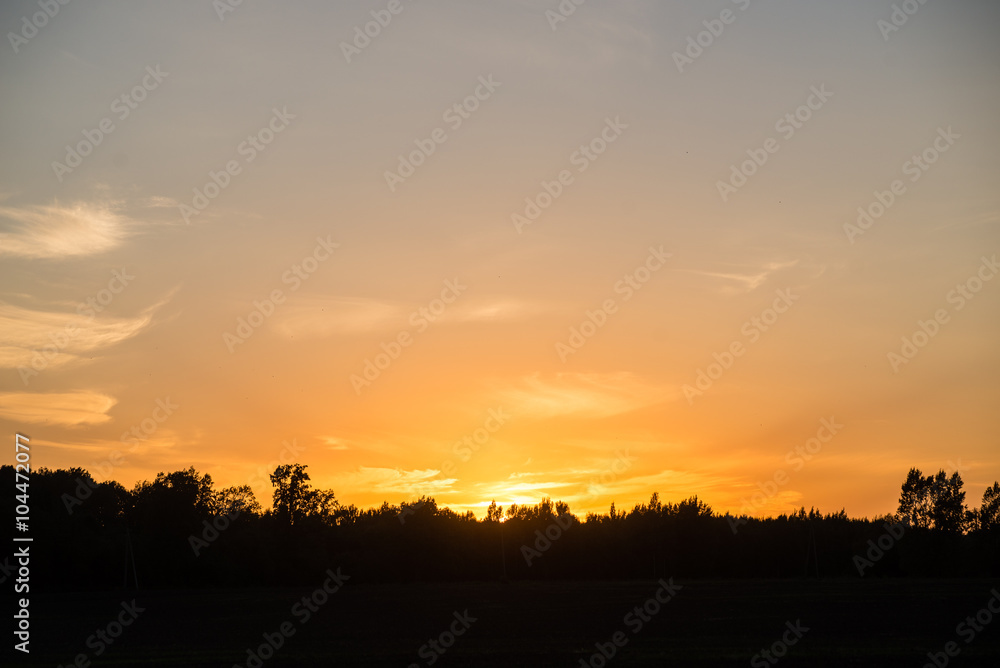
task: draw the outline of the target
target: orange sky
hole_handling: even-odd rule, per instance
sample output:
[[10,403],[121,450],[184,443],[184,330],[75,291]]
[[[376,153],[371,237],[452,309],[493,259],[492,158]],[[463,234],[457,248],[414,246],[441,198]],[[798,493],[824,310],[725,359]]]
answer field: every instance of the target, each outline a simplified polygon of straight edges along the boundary
[[[66,6],[36,36],[0,51],[0,399],[0,425],[31,436],[35,466],[90,468],[127,485],[193,464],[223,486],[251,483],[265,507],[271,500],[265,472],[281,461],[308,463],[313,482],[362,507],[431,495],[456,511],[561,498],[577,513],[629,507],[657,491],[666,502],[697,494],[717,510],[766,515],[810,506],[862,516],[892,512],[908,467],[962,472],[971,506],[1000,474],[998,399],[1000,301],[997,166],[997,5],[981,0],[924,5],[898,30],[885,29],[892,3],[660,3],[649,0],[581,6],[563,22],[550,18],[556,1],[406,3],[364,48],[345,48],[385,4],[242,5],[220,18],[209,4],[200,7]],[[4,6],[0,24],[16,31],[22,9]],[[729,8],[721,34],[701,33]]]

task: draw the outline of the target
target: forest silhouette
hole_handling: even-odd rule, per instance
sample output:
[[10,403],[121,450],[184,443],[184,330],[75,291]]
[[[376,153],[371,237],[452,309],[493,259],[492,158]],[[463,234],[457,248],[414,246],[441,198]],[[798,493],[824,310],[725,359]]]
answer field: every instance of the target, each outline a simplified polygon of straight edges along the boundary
[[[546,499],[535,505],[490,506],[483,520],[439,506],[433,498],[366,509],[339,503],[333,491],[313,488],[305,465],[279,465],[270,475],[273,492],[271,508],[263,508],[247,485],[216,490],[211,477],[192,468],[160,474],[127,490],[116,481],[96,482],[84,468],[36,470],[30,481],[32,533],[38,546],[31,563],[44,587],[56,590],[310,584],[335,563],[356,582],[543,580],[626,580],[663,578],[994,577],[1000,575],[1000,483],[987,488],[978,508],[967,509],[959,473],[927,475],[911,468],[901,486],[898,512],[875,518],[849,518],[844,511],[824,515],[814,508],[768,518],[718,514],[696,496],[674,503],[661,503],[658,494],[624,512],[612,503],[608,513],[574,516],[566,503]],[[2,466],[0,478],[14,485],[14,467]]]

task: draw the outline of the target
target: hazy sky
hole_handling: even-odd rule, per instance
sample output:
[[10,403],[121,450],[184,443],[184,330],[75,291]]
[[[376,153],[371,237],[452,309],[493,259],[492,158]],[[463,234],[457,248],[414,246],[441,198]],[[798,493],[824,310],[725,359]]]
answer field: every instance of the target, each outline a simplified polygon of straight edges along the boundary
[[380,0],[360,2],[70,2],[48,17],[35,1],[17,0],[0,8],[0,278],[0,425],[31,436],[35,466],[82,466],[126,484],[192,465],[222,486],[251,483],[265,507],[272,497],[263,470],[280,461],[307,463],[315,486],[333,488],[342,502],[367,506],[431,496],[457,510],[561,498],[577,513],[628,507],[656,492],[673,502],[697,493],[717,510],[761,515],[810,506],[868,516],[894,511],[907,468],[961,470],[972,506],[1000,473],[998,223],[1000,7],[994,0],[909,2],[756,0],[584,2],[548,0]]

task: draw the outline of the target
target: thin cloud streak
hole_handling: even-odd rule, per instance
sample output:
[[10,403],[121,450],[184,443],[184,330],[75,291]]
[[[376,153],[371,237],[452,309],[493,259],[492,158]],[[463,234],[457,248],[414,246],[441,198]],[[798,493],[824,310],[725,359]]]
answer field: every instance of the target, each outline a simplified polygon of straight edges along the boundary
[[31,367],[36,358],[44,352],[45,368],[54,368],[80,361],[82,355],[106,349],[138,335],[152,323],[156,312],[172,298],[175,290],[134,317],[121,317],[80,315],[90,309],[73,313],[29,309],[6,303],[0,303],[0,368]]
[[[332,336],[368,334],[381,332],[390,334],[395,331],[410,330],[417,326],[410,321],[411,314],[421,315],[418,309],[425,306],[366,298],[346,297],[303,296],[284,306],[281,315],[275,318],[274,328],[280,335],[298,338],[324,338]],[[434,327],[443,324],[510,321],[523,319],[546,311],[544,305],[512,299],[479,300],[463,303],[461,299],[448,306],[442,314],[434,317]]]
[[498,400],[514,414],[539,419],[567,415],[583,415],[589,418],[603,418],[642,408],[660,402],[668,401],[680,394],[678,389],[668,390],[646,384],[633,374],[621,372],[608,374],[592,373],[558,373],[548,378],[536,373],[523,379],[515,385],[497,389]]
[[109,422],[112,418],[107,413],[117,402],[116,398],[96,392],[83,390],[74,392],[48,393],[11,392],[0,394],[0,416],[15,422],[27,422],[74,427],[94,426]]
[[121,245],[128,235],[129,220],[117,212],[117,207],[110,203],[90,203],[80,201],[68,206],[58,204],[0,207],[0,217],[11,222],[0,245],[0,254],[29,259],[57,259],[95,255],[112,250]]
[[729,292],[744,293],[749,293],[761,286],[774,274],[783,269],[789,268],[799,265],[799,260],[783,262],[768,262],[760,272],[748,274],[715,272],[696,270],[679,269],[681,271],[731,281],[745,285],[745,290],[727,286],[722,289]]

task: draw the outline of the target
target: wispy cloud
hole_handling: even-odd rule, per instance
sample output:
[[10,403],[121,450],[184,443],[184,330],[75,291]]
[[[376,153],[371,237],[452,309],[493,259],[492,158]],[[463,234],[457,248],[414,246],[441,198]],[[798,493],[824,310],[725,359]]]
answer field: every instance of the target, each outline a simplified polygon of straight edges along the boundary
[[173,198],[162,196],[150,196],[139,201],[137,205],[148,208],[162,208],[173,209],[179,206],[182,203]]
[[547,377],[537,374],[526,377],[514,385],[498,389],[499,400],[513,414],[537,418],[547,418],[565,415],[576,415],[594,418],[602,418],[642,408],[658,402],[670,400],[680,395],[677,389],[665,389],[646,384],[633,374],[625,372],[612,373],[560,373]]
[[46,259],[88,256],[109,251],[119,246],[129,234],[129,219],[119,214],[117,205],[111,202],[93,203],[80,201],[68,206],[61,205],[57,202],[50,205],[10,206],[0,206],[0,217],[5,223],[5,235],[0,244],[0,254],[32,259]]
[[[410,321],[411,314],[419,314],[420,304],[394,302],[365,298],[343,297],[303,296],[283,307],[281,315],[275,319],[274,327],[280,334],[297,338],[322,338],[330,336],[399,331],[416,327]],[[435,318],[435,325],[447,323],[510,321],[525,318],[545,311],[544,305],[508,298],[496,298],[464,301],[460,299]]]
[[96,464],[106,463],[113,453],[117,452],[119,457],[123,458],[127,461],[132,460],[155,451],[164,451],[175,448],[181,443],[180,437],[173,431],[158,429],[155,434],[131,445],[126,444],[119,440],[93,439],[68,440],[52,441],[36,437],[31,440],[31,444],[65,451],[71,454],[77,454],[86,453],[90,458],[91,465]]
[[121,317],[101,316],[92,319],[76,312],[35,310],[0,302],[0,368],[31,367],[36,358],[45,351],[44,359],[46,368],[53,368],[79,360],[82,355],[104,349],[137,335],[152,322],[155,312],[169,300],[170,296],[132,317]]
[[753,273],[727,272],[714,272],[682,269],[679,271],[685,271],[718,279],[725,281],[722,290],[729,293],[742,293],[751,292],[765,283],[771,275],[783,269],[793,267],[799,264],[799,260],[783,262],[768,262],[760,270]]
[[319,439],[326,445],[328,450],[342,451],[349,450],[350,448],[345,439],[329,436],[320,436]]
[[423,495],[431,495],[449,490],[456,481],[456,478],[433,479],[441,472],[435,469],[413,470],[409,471],[397,468],[368,467],[362,466],[355,470],[330,477],[337,491],[389,494],[398,494],[408,497]]
[[274,327],[283,335],[298,338],[321,338],[343,334],[355,334],[388,329],[405,323],[405,311],[400,305],[389,302],[364,298],[342,297],[302,296],[285,306]]
[[15,422],[26,422],[72,426],[88,426],[102,424],[112,420],[107,413],[118,401],[114,398],[94,391],[76,391],[64,393],[34,393],[22,392],[0,393],[0,416]]

